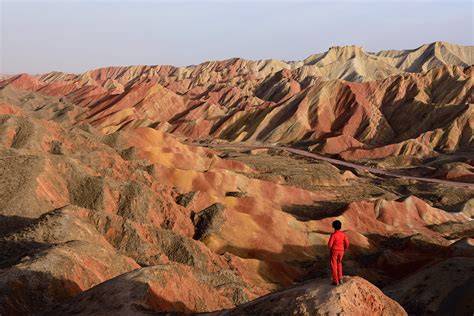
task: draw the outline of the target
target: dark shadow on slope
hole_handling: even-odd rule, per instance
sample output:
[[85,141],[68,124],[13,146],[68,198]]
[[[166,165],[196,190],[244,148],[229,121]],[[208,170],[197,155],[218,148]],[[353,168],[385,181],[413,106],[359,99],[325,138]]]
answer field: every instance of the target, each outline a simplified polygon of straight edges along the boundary
[[470,277],[464,284],[458,287],[453,291],[446,297],[442,301],[437,312],[438,315],[472,315],[474,311],[474,300],[472,299],[474,294],[474,277]]
[[0,315],[37,315],[42,310],[53,304],[62,302],[78,294],[81,290],[77,283],[67,279],[60,279],[49,273],[21,269],[15,267],[7,269],[0,270]]
[[437,261],[448,258],[452,256],[452,251],[448,245],[444,246],[438,243],[436,238],[431,238],[421,234],[417,234],[409,236],[403,235],[398,235],[386,236],[375,234],[366,234],[365,236],[377,246],[378,250],[371,254],[364,255],[357,257],[358,263],[365,267],[379,271],[384,278],[384,281],[380,283],[373,283],[380,287],[389,285]]
[[17,264],[22,261],[25,257],[29,257],[37,253],[52,247],[52,244],[43,243],[32,241],[20,241],[10,240],[3,238],[5,239],[0,239],[0,269],[11,267]]
[[435,224],[429,225],[426,227],[443,235],[445,239],[452,240],[460,239],[461,238],[470,237],[474,236],[474,221],[458,222],[449,221],[439,224]]
[[443,210],[447,212],[457,213],[463,211],[464,208],[468,202],[469,201],[461,201],[463,202],[454,203],[456,204],[449,205],[442,207]]
[[[266,127],[262,129],[259,133],[256,138],[258,140],[263,141],[267,140],[271,133],[276,130],[280,127],[280,125],[284,123],[296,113],[298,109],[300,104],[305,97],[302,95],[296,95],[281,105],[278,105],[277,113],[270,120]],[[272,110],[276,108],[275,106]]]
[[[134,315],[158,315],[162,316],[169,315],[189,315],[194,314],[199,311],[195,311],[184,302],[179,300],[169,300],[156,293],[148,282],[127,279],[118,277],[121,279],[112,279],[99,284],[81,293],[62,302],[51,305],[42,311],[39,315],[71,315],[75,314],[92,315],[106,315],[115,313],[122,314],[130,313]],[[149,282],[163,282],[164,280],[153,279]],[[188,295],[183,292],[183,296]],[[203,300],[201,304],[206,304]]]
[[2,237],[14,232],[30,224],[37,219],[18,216],[12,216],[0,215],[0,237]]
[[200,102],[196,104],[191,106],[185,110],[176,114],[168,120],[168,123],[172,124],[176,124],[181,122],[185,122],[185,120],[181,120],[192,111],[201,106],[205,105],[205,102]]
[[312,205],[286,205],[282,206],[282,210],[287,213],[290,214],[300,221],[321,220],[328,217],[336,217],[342,215],[346,209],[348,204],[346,203],[330,201],[322,201],[316,203]]

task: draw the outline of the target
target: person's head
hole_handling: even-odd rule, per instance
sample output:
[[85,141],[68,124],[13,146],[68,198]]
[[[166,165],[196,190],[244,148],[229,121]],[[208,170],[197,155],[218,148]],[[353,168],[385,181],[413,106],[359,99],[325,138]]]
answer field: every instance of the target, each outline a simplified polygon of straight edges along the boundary
[[332,227],[336,230],[340,230],[342,226],[342,224],[339,220],[335,220],[334,222],[333,220]]

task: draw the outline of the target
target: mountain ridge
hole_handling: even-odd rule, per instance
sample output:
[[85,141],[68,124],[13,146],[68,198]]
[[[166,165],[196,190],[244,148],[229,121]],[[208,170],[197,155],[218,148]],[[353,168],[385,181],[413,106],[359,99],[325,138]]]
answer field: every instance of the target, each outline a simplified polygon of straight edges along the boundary
[[[286,62],[272,59],[253,61],[237,58],[219,61],[210,61],[189,67],[153,66],[108,67],[88,71],[78,75],[54,72],[37,76],[22,74],[0,81],[3,94],[16,94],[8,90],[17,89],[57,98],[69,104],[60,112],[48,112],[49,117],[69,120],[74,124],[89,123],[107,133],[123,129],[149,126],[192,139],[216,138],[231,141],[272,142],[283,144],[306,144],[310,150],[323,150],[328,139],[344,136],[352,144],[360,143],[358,147],[343,147],[330,153],[348,159],[378,159],[393,155],[427,158],[469,149],[473,142],[471,130],[474,123],[472,113],[472,68],[474,46],[463,46],[442,42],[435,42],[410,50],[369,53],[359,46],[334,46],[324,53],[310,56],[302,61]],[[403,122],[410,122],[407,129],[395,128]],[[8,99],[18,105],[24,101]]]

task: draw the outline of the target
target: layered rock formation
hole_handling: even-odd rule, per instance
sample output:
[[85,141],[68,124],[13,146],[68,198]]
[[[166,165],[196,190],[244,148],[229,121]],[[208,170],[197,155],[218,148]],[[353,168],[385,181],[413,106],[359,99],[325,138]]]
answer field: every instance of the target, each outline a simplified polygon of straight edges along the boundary
[[139,127],[150,127],[191,138],[217,138],[235,141],[246,141],[291,144],[303,144],[314,150],[352,160],[385,158],[391,156],[410,156],[428,158],[444,153],[469,150],[472,146],[473,113],[472,102],[473,47],[437,42],[412,50],[369,53],[356,46],[332,47],[326,53],[313,55],[302,61],[288,62],[273,60],[252,61],[240,59],[208,62],[190,67],[154,66],[111,67],[94,70],[78,75],[55,72],[37,76],[22,75],[14,76],[0,82],[3,95],[18,95],[17,90],[35,92],[9,101],[18,104],[27,104],[34,109],[44,106],[44,102],[36,102],[31,99],[48,97],[56,100],[47,104],[49,116],[59,121],[68,120],[75,124],[89,123],[106,133]]
[[[212,311],[235,306],[279,288],[307,278],[326,276],[327,253],[325,249],[331,221],[338,218],[347,226],[352,245],[346,260],[348,272],[361,275],[378,284],[389,284],[430,262],[461,253],[450,246],[453,239],[444,239],[447,223],[458,223],[459,236],[469,229],[469,210],[451,214],[433,207],[415,196],[398,200],[354,201],[346,205],[337,204],[338,192],[309,189],[319,183],[336,188],[362,184],[365,180],[331,166],[326,172],[332,172],[335,182],[311,182],[307,189],[290,186],[291,179],[274,182],[258,178],[261,172],[241,162],[222,159],[213,150],[181,144],[175,137],[150,128],[137,128],[105,135],[88,125],[65,127],[53,122],[35,118],[27,110],[4,103],[0,119],[1,147],[0,155],[1,187],[1,269],[0,280],[2,313],[32,313],[43,308],[72,312],[84,304],[90,305],[89,295],[106,297],[118,287],[123,295],[134,294],[127,304],[113,307],[126,314],[131,305],[158,311]],[[461,254],[471,256],[473,250],[467,246]],[[131,273],[107,283],[103,283],[127,272]],[[77,295],[92,288],[92,294]]]
[[[80,74],[52,73],[38,76],[20,75],[0,81],[0,314],[139,313],[163,312],[240,314],[258,310],[306,314],[349,313],[406,315],[404,309],[422,314],[441,312],[456,304],[464,304],[471,290],[462,280],[453,277],[458,284],[439,294],[425,275],[440,274],[449,279],[454,270],[444,268],[449,265],[469,266],[474,253],[471,239],[474,193],[470,188],[391,177],[316,160],[282,150],[226,147],[229,141],[284,143],[352,160],[377,159],[380,166],[421,164],[417,169],[409,168],[399,171],[467,183],[472,180],[472,60],[471,48],[436,42],[413,51],[368,53],[357,47],[334,48],[300,62],[228,60],[183,68],[167,66],[110,67]],[[360,277],[348,277],[341,287],[333,288],[329,284],[327,243],[333,220],[340,219],[352,245],[344,260],[346,274]],[[199,146],[196,140],[203,138],[202,143],[222,143],[218,150]],[[415,304],[409,300],[415,287],[421,300]],[[385,296],[373,283],[400,304]]]

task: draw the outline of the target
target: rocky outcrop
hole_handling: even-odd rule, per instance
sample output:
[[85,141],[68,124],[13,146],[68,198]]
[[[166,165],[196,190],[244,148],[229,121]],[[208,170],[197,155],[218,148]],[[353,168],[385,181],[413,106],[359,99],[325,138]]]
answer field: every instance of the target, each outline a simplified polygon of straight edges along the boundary
[[113,313],[117,315],[143,315],[155,312],[170,312],[185,313],[211,311],[240,304],[248,300],[243,287],[235,276],[224,272],[213,274],[181,264],[170,263],[165,265],[159,265],[138,269],[110,280],[78,295],[72,299],[49,309],[45,311],[45,315],[50,314],[104,314]]
[[258,299],[239,306],[233,309],[209,314],[207,315],[245,315],[249,314],[268,315],[347,315],[407,315],[403,308],[395,301],[387,297],[376,287],[360,277],[344,277],[344,283],[339,286],[331,286],[329,279],[313,280],[297,286],[264,296]]

